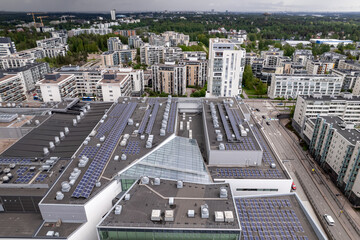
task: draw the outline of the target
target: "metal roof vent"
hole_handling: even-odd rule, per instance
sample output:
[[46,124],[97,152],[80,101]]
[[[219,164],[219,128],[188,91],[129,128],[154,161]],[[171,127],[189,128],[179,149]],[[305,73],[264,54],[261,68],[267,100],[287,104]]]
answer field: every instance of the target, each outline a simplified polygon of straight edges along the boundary
[[215,222],[224,222],[224,213],[221,211],[215,211]]
[[99,143],[95,146],[98,148],[102,145]]
[[125,194],[124,200],[125,199],[126,201],[130,200],[130,194]]
[[85,145],[88,145],[89,142],[86,140],[82,143]]
[[165,136],[166,135],[165,128],[161,128],[160,131],[160,136]]
[[105,140],[105,136],[103,136],[100,138],[100,142],[104,142]]
[[271,163],[270,168],[276,168],[276,164],[275,163]]
[[60,135],[60,139],[62,140],[66,137],[65,136],[64,132],[60,132],[59,135]]
[[220,198],[227,198],[228,197],[228,193],[226,188],[222,187],[221,189],[220,187]]
[[119,155],[115,155],[114,160],[117,161],[119,160]]
[[224,211],[225,221],[226,222],[231,223],[229,222],[234,222],[234,216],[232,211]]
[[142,176],[141,183],[142,184],[149,184],[149,178],[145,176],[143,178]]
[[50,150],[54,150],[55,149],[55,145],[54,142],[50,141],[49,144],[49,146]]
[[116,215],[120,215],[122,210],[122,206],[121,205],[117,205],[115,208],[115,213]]
[[177,180],[177,188],[179,189],[183,188],[183,182],[179,180],[178,182]]
[[44,146],[43,151],[44,156],[50,155],[49,154],[49,150],[46,146],[45,148]]
[[169,200],[169,206],[173,206],[174,204],[174,197],[170,197]]
[[68,127],[64,127],[65,136],[66,135],[70,134],[69,133],[69,128]]
[[195,216],[195,211],[193,210],[188,210],[187,215],[189,218],[194,218]]
[[73,126],[77,126],[77,120],[75,119],[73,119]]
[[174,220],[174,211],[172,210],[166,210],[165,213],[165,221],[168,222],[173,222]]
[[157,209],[153,209],[151,215],[151,221],[161,221],[161,210]]
[[209,218],[209,212],[208,205],[206,204],[202,205],[201,206],[201,218],[206,219],[204,218]]
[[64,198],[64,194],[60,191],[59,190],[56,194],[56,200],[62,200]]
[[219,146],[219,150],[223,151],[224,149],[225,151],[225,145],[222,143],[220,143]]
[[97,182],[96,182],[95,186],[97,187],[101,187],[101,182],[99,181]]
[[81,118],[78,114],[76,117],[76,118],[79,123],[81,119]]
[[128,121],[128,125],[130,125],[130,126],[134,124],[134,123],[133,119],[129,118]]
[[154,185],[160,185],[160,178],[155,178],[154,181]]
[[39,120],[35,120],[35,124],[37,127],[40,123],[40,121]]
[[121,156],[121,160],[125,161],[126,159],[127,161],[127,157],[126,154],[122,154]]
[[55,146],[56,145],[60,144],[60,138],[57,136],[55,136],[54,138],[55,142]]
[[61,191],[64,192],[69,192],[71,187],[69,183],[66,181],[65,181],[61,183],[62,188]]

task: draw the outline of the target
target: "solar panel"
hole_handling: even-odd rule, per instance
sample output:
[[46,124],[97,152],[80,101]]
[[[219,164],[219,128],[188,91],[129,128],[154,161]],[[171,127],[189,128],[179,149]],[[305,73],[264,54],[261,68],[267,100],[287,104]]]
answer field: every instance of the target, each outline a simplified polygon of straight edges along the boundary
[[117,120],[104,142],[95,156],[89,167],[80,181],[73,193],[72,197],[78,198],[81,197],[88,198],[95,185],[96,182],[104,168],[111,155],[117,144],[123,132],[126,127],[128,119],[131,117],[135,109],[136,109],[137,103],[131,102],[133,103],[123,104],[125,108],[120,116]]
[[171,105],[170,110],[170,114],[167,127],[167,132],[170,133],[174,133],[175,129],[175,125],[177,109],[177,104],[176,102],[172,102]]
[[229,125],[225,116],[225,114],[223,108],[222,108],[220,103],[217,104],[218,107],[220,116],[224,127],[227,138],[229,142],[232,142],[234,140],[231,133],[229,126]]
[[152,109],[147,109],[145,112],[144,116],[140,125],[139,130],[138,129],[139,134],[143,134],[143,133],[145,129],[145,127],[148,121],[151,110]]
[[232,112],[227,104],[224,104],[225,108],[226,111],[230,121],[230,123],[235,134],[236,138],[236,139],[240,141],[241,140],[241,136],[239,131],[234,115],[233,117],[233,112]]
[[153,125],[154,125],[157,114],[159,107],[159,103],[160,102],[156,101],[153,108],[150,119],[148,125],[146,129],[146,133],[150,135],[152,131]]

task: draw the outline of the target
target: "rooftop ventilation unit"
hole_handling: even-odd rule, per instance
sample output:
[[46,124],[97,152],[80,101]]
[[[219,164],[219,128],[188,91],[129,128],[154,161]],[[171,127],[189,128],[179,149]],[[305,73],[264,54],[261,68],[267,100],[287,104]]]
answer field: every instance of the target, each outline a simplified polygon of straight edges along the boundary
[[60,191],[59,190],[56,194],[56,200],[62,200],[64,198],[64,194]]
[[175,198],[171,197],[169,199],[169,206],[173,206],[174,204],[174,199]]
[[75,119],[73,119],[73,126],[77,126],[77,120]]
[[39,120],[35,120],[35,124],[37,127],[40,123],[40,121]]
[[276,164],[275,163],[271,163],[270,166],[270,168],[276,168]]
[[225,145],[222,143],[220,143],[219,146],[219,150],[223,151],[224,149],[225,151]]
[[115,161],[119,161],[119,155],[115,155],[114,159]]
[[215,211],[215,222],[224,222],[224,213],[221,211]]
[[121,157],[122,162],[123,161],[127,160],[127,158],[126,154],[122,154]]
[[64,131],[65,135],[68,135],[69,133],[69,128],[68,127],[64,127]]
[[155,178],[154,181],[154,185],[160,185],[160,178]]
[[165,136],[166,135],[165,128],[161,128],[160,131],[160,136]]
[[149,184],[149,178],[145,176],[141,178],[141,184]]
[[161,221],[161,210],[157,209],[153,209],[151,215],[151,221]]
[[103,136],[100,138],[100,142],[104,142],[105,140],[105,136]]
[[232,211],[224,211],[225,221],[226,222],[231,223],[229,222],[234,222],[234,216]]
[[50,150],[54,150],[55,149],[55,145],[54,142],[50,141],[49,144],[49,146]]
[[117,205],[115,208],[115,215],[120,215],[122,210],[122,206],[121,205]]
[[172,210],[166,210],[165,213],[165,221],[168,222],[173,222],[174,220],[174,211]]
[[95,185],[95,186],[99,188],[100,186],[101,188],[101,182],[99,181],[97,181]]
[[64,192],[69,192],[71,187],[69,183],[66,181],[65,181],[61,183],[62,188],[61,191]]
[[44,156],[50,155],[48,154],[50,153],[48,148],[46,146],[45,148],[44,146],[43,151]]
[[195,216],[195,211],[193,210],[188,210],[187,215],[189,218],[194,218]]
[[130,126],[134,124],[134,123],[133,119],[129,118],[128,121],[128,125],[130,125]]
[[208,205],[206,204],[202,205],[201,206],[201,218],[205,219],[208,218],[209,218],[209,212]]
[[64,132],[60,132],[59,135],[60,135],[60,139],[62,140],[66,137],[65,136]]
[[220,187],[220,198],[227,198],[228,196],[228,194],[227,189],[222,187],[221,189]]
[[177,180],[177,188],[179,189],[183,188],[183,182],[179,180],[178,182]]
[[124,200],[125,199],[126,201],[130,200],[130,194],[125,194]]

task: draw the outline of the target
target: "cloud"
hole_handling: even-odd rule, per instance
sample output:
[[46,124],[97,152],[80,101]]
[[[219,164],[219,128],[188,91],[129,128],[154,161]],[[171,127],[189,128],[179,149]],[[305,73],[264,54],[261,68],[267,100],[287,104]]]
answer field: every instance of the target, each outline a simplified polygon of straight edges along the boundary
[[223,0],[219,1],[197,0],[110,0],[1,0],[1,10],[6,11],[108,11],[114,8],[120,12],[133,11],[159,11],[168,10],[172,11],[191,10],[207,11],[213,8],[217,11],[225,11],[225,10],[242,12],[249,11],[340,11],[360,11],[358,0],[343,0],[340,5],[339,2],[334,0],[318,0],[314,2],[313,0],[302,0],[300,4],[298,0],[283,0],[279,1],[257,0]]

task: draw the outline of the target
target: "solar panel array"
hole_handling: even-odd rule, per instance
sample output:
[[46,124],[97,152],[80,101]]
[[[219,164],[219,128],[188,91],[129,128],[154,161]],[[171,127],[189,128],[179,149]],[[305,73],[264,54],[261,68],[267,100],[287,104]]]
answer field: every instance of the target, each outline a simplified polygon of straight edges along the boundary
[[159,103],[156,99],[156,103],[155,101],[154,105],[151,115],[149,122],[146,129],[146,133],[150,135],[152,131],[153,125],[154,125],[157,114],[159,107]]
[[15,183],[20,183],[25,184],[27,183],[34,177],[35,173],[36,172],[27,172],[27,173],[19,177],[15,180]]
[[220,116],[224,127],[227,138],[229,142],[235,141],[234,140],[232,136],[232,132],[231,134],[230,128],[228,123],[223,109],[220,103],[217,104],[218,107]]
[[287,199],[265,199],[267,198],[258,199],[250,198],[242,199],[237,198],[235,201],[243,233],[243,240],[257,239],[261,240],[270,239],[283,239],[306,240],[310,239],[305,234],[305,232],[295,212],[292,208],[291,202]]
[[228,105],[229,104],[224,104],[224,106],[231,124],[232,128],[237,140],[241,140],[241,137],[237,123],[232,111],[231,110]]
[[217,177],[226,178],[245,178],[266,179],[270,179],[268,178],[279,179],[284,178],[284,177],[279,170],[275,169],[254,169],[234,168],[216,168]]
[[264,163],[268,164],[269,166],[271,163],[275,163],[275,161],[268,147],[268,146],[265,141],[258,129],[258,128],[254,126],[252,129],[260,144],[263,150],[263,159]]
[[43,182],[47,176],[47,174],[40,174],[36,177],[35,182]]
[[21,167],[20,166],[18,170],[17,168],[16,174],[19,176],[23,175],[28,169],[28,167],[22,166]]
[[115,105],[109,114],[107,114],[108,116],[107,120],[103,123],[100,126],[97,130],[96,138],[101,138],[105,134],[110,131],[116,122],[118,117],[120,117],[121,112],[122,113],[124,106],[123,104],[115,104]]
[[129,141],[129,142],[126,148],[122,150],[122,154],[123,153],[127,155],[139,155],[140,151],[140,146],[139,141]]
[[231,109],[236,120],[238,124],[242,124],[243,122],[243,121],[240,116],[239,112],[234,109]]
[[30,164],[32,163],[30,158],[24,158],[26,159],[21,158],[7,157],[3,157],[5,158],[0,158],[0,164],[4,164],[7,165],[13,163],[18,164],[22,164],[27,165],[25,164]]
[[143,118],[138,131],[139,134],[143,134],[147,123],[149,118],[150,112],[151,114],[151,110],[150,108],[146,110]]
[[175,129],[175,125],[177,109],[177,104],[176,102],[172,102],[171,104],[169,118],[167,128],[167,132],[170,133],[174,133]]
[[242,141],[243,142],[230,144],[226,143],[224,144],[225,146],[225,150],[256,150],[256,147],[254,143],[252,138],[244,137],[243,139],[242,137]]
[[85,146],[84,148],[79,155],[79,157],[82,157],[83,155],[91,159],[94,158],[95,155],[99,148],[95,146]]
[[[77,186],[72,195],[72,197],[79,198],[81,197],[88,198],[96,183],[96,182],[115,148],[123,132],[126,127],[128,119],[131,117],[135,109],[136,109],[137,103],[132,102],[127,104],[120,104],[124,106],[117,110],[117,114],[120,116],[102,145],[99,150],[96,154],[92,162]],[[118,112],[121,111],[121,114]]]

